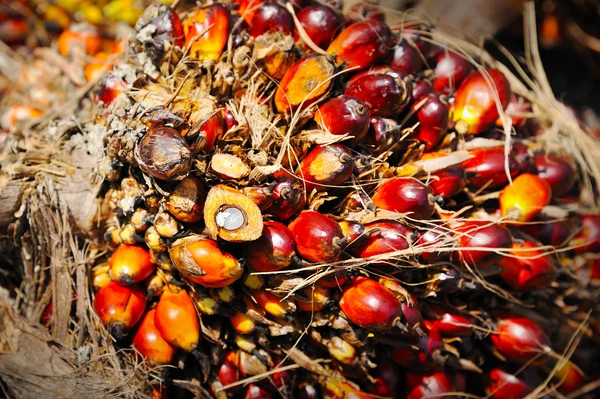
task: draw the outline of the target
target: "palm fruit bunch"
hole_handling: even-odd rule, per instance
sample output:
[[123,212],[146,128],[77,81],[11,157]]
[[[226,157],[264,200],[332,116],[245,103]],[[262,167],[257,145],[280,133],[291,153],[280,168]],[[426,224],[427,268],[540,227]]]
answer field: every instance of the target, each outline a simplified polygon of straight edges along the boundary
[[599,320],[597,286],[600,273],[600,218],[595,197],[598,189],[582,154],[549,144],[550,134],[558,134],[537,103],[506,68],[487,57],[478,58],[438,40],[433,25],[403,17],[400,23],[387,25],[377,6],[359,5],[344,13],[340,2],[235,1],[171,6],[152,3],[138,19],[128,53],[102,77],[94,95],[96,124],[106,128],[103,203],[109,256],[93,269],[94,309],[122,348],[134,347],[150,366],[166,366],[154,395],[167,397],[182,386],[205,398],[262,398],[489,397],[497,399],[570,395],[597,376]]

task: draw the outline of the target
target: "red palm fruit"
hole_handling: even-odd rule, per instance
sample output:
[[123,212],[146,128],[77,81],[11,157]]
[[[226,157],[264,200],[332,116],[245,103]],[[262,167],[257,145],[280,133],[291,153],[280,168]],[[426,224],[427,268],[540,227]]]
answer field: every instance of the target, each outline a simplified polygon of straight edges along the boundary
[[[511,93],[510,84],[503,73],[495,69],[489,68],[485,68],[485,74],[480,71],[476,71],[470,74],[463,82],[456,92],[454,104],[453,119],[456,123],[455,128],[460,134],[477,134],[484,130],[494,123],[499,116],[498,107],[504,110],[510,101]],[[496,104],[496,98],[499,98],[499,104]]]
[[411,85],[404,79],[405,75],[402,71],[395,70],[388,67],[382,67],[363,72],[357,75],[350,80],[344,95],[355,97],[365,104],[370,115],[385,116],[395,116],[407,106],[411,98]]
[[413,231],[409,228],[395,221],[379,221],[364,225],[367,231],[372,231],[365,240],[365,242],[358,246],[352,251],[355,256],[362,258],[366,258],[396,251],[408,249],[410,246]]
[[120,95],[126,93],[127,87],[125,82],[123,79],[112,73],[109,73],[101,82],[98,86],[98,89],[94,97],[94,102],[97,104],[101,102],[107,107]]
[[557,274],[557,270],[554,260],[548,255],[544,254],[543,250],[538,249],[538,245],[530,241],[525,241],[523,244],[519,243],[514,243],[510,256],[505,256],[498,264],[505,270],[499,275],[505,282],[513,288],[522,291],[527,291],[547,288],[556,278]]
[[530,364],[540,364],[544,362],[543,356],[539,356],[548,350],[549,340],[545,333],[539,325],[529,319],[518,317],[510,317],[499,320],[497,331],[491,335],[492,342],[497,350],[504,356],[510,360],[522,364],[531,362],[536,355],[540,357]]
[[359,99],[343,95],[332,99],[320,106],[316,112],[314,119],[320,125],[323,130],[335,135],[345,135],[352,136],[348,142],[351,147],[363,141],[368,131],[369,123],[369,116],[366,107]]
[[581,220],[581,228],[568,245],[573,246],[575,251],[580,253],[590,251],[596,251],[600,250],[600,216],[596,215],[584,215]]
[[31,36],[31,28],[26,20],[13,18],[3,19],[5,20],[0,19],[0,39],[7,44],[11,45],[15,45],[20,44],[25,42],[27,38]]
[[433,86],[439,93],[448,94],[452,94],[461,84],[468,75],[473,71],[474,67],[464,56],[456,54],[452,52],[443,52],[436,57],[436,66],[434,72]]
[[558,387],[559,391],[568,394],[582,387],[585,383],[586,378],[581,369],[571,362],[567,361],[563,366],[558,369],[554,376],[555,383]]
[[430,307],[435,316],[431,323],[432,328],[436,329],[443,335],[450,337],[467,337],[471,335],[473,331],[472,323],[469,318],[456,312],[451,312],[446,309],[436,305],[431,305]]
[[303,184],[294,178],[290,178],[278,182],[273,189],[272,195],[273,204],[266,211],[281,221],[288,220],[295,214],[304,208],[306,200]]
[[[323,49],[327,48],[343,22],[342,16],[332,8],[319,4],[313,4],[301,9],[297,14],[297,18],[301,25],[304,29],[310,39],[319,47]],[[300,38],[296,27],[294,34],[294,41],[299,42]]]
[[393,363],[388,360],[377,360],[377,380],[381,382],[378,385],[376,393],[383,396],[393,396],[394,392],[399,392],[402,383],[400,375],[401,375],[398,369]]
[[301,257],[311,262],[326,263],[333,262],[340,256],[345,245],[346,244],[342,230],[338,223],[325,215],[314,211],[303,211],[289,226],[297,246],[297,251]]
[[418,102],[422,98],[429,95],[429,94],[433,94],[437,93],[433,87],[430,81],[424,79],[420,79],[413,82],[412,93],[412,97],[414,102]]
[[534,390],[534,389],[515,376],[497,368],[490,371],[488,375],[488,379],[489,381],[486,387],[486,393],[490,399],[521,399],[525,397]]
[[458,258],[462,261],[466,262],[469,266],[482,269],[487,267],[501,259],[503,255],[495,251],[511,248],[513,243],[513,237],[506,227],[487,221],[468,220],[454,229],[459,245]]
[[250,23],[249,24],[249,32],[251,36],[256,37],[266,33],[270,33],[281,32],[285,34],[289,34],[293,32],[294,22],[292,16],[284,7],[274,2],[268,1],[263,3],[255,10]]
[[357,239],[365,237],[366,238],[365,234],[367,230],[365,226],[358,222],[352,221],[344,220],[339,222],[338,222],[347,241],[349,246],[357,240]]
[[254,15],[256,11],[266,0],[233,0],[238,5],[237,10],[240,16],[244,19],[247,24],[250,24]]
[[435,196],[439,196],[445,199],[448,199],[453,197],[462,191],[466,185],[466,174],[465,170],[462,166],[458,165],[457,166],[453,166],[446,169],[432,174],[429,186]]
[[378,187],[372,197],[373,205],[385,210],[401,213],[406,213],[409,218],[420,220],[424,220],[429,218],[433,215],[434,211],[433,193],[429,187],[416,179],[399,177],[388,180]]
[[[217,377],[223,386],[226,386],[238,382],[240,378],[239,371],[237,368],[236,356],[235,352],[229,352],[222,361],[220,366],[217,372]],[[231,392],[235,392],[239,391],[242,387],[235,387],[231,389]]]
[[389,28],[384,22],[376,21],[360,21],[352,24],[344,29],[333,41],[329,46],[327,50],[327,54],[332,54],[338,56],[338,62],[345,62],[348,68],[353,68],[364,69],[373,65],[379,60],[385,58],[391,47],[392,34]]
[[113,254],[110,259],[110,273],[113,280],[121,284],[130,285],[138,283],[144,280],[148,277],[155,271],[156,267],[152,262],[149,252],[145,249],[139,246],[131,245],[120,245]]
[[[508,177],[505,170],[505,156],[503,147],[486,148],[471,150],[470,153],[474,157],[462,163],[465,168],[467,175],[469,187],[470,186],[478,190],[483,188],[494,189],[505,186],[508,182]],[[512,154],[507,154],[509,167],[511,177],[513,178],[519,174],[519,164]]]
[[455,392],[456,390],[449,377],[444,372],[436,372],[429,374],[419,374],[411,372],[407,372],[407,380],[408,392],[407,399],[416,399],[433,398],[448,399],[453,396],[444,396],[445,393]]
[[[515,95],[513,95],[505,111],[506,116],[510,118],[512,126],[517,127],[523,127],[527,121],[531,116],[529,116],[532,112],[531,104],[522,98]],[[496,126],[501,127],[503,126],[502,121],[499,117],[496,121]]]
[[239,125],[239,123],[231,110],[227,107],[226,107],[222,114],[223,119],[225,123],[225,130],[228,131]]
[[411,109],[417,113],[419,124],[414,137],[425,144],[425,151],[429,151],[433,149],[446,134],[448,126],[449,110],[447,104],[441,100],[437,94],[429,94],[426,100],[417,101],[412,105]]
[[397,300],[400,304],[404,320],[409,327],[412,328],[419,326],[422,320],[422,317],[416,298],[403,288],[398,281],[385,277],[381,277],[378,282],[384,287],[391,291],[395,295]]
[[378,21],[385,22],[385,13],[376,5],[371,3],[365,2],[361,2],[352,6],[348,12],[345,15],[347,21],[358,21],[356,20],[365,21],[363,20],[372,21]]
[[156,327],[164,339],[172,345],[187,352],[193,351],[197,346],[200,339],[200,331],[198,315],[194,306],[186,290],[170,285],[163,292],[157,305],[154,320]]
[[79,31],[67,30],[63,31],[57,40],[58,52],[65,57],[71,55],[75,52],[80,52],[80,54],[95,55],[101,48],[101,39],[96,29],[89,27],[84,28]]
[[309,194],[312,190],[323,191],[333,190],[347,182],[353,173],[354,167],[354,160],[349,150],[344,146],[340,144],[332,144],[328,145],[320,145],[311,150],[301,163],[299,172],[299,176],[304,179],[306,190]]
[[155,324],[155,308],[147,312],[132,340],[132,345],[137,349],[150,365],[163,365],[171,363],[174,357],[175,352],[175,348],[164,339],[161,335]]
[[259,385],[254,384],[250,384],[247,388],[244,397],[244,399],[270,399],[273,397],[271,393]]
[[536,175],[525,173],[520,175],[502,190],[499,197],[499,205],[502,216],[512,221],[523,223],[533,220],[539,213],[543,207],[549,204],[552,194],[549,184],[543,179]]
[[323,287],[340,289],[348,280],[347,273],[343,270],[339,270],[335,272],[327,275],[326,275],[319,280],[319,282]]
[[333,84],[333,76],[335,72],[335,67],[329,56],[318,54],[312,54],[302,58],[293,65],[287,70],[282,78],[275,94],[275,105],[279,113],[280,112],[292,111],[297,109],[306,107],[324,98],[329,92]]
[[121,286],[115,282],[111,282],[98,291],[94,299],[94,309],[102,321],[108,328],[112,335],[119,339],[125,337],[130,330],[136,325],[143,315],[146,307],[146,298],[145,294],[141,288],[133,286]]
[[276,296],[268,291],[264,290],[252,290],[250,294],[258,304],[261,307],[269,314],[275,317],[284,317],[292,311],[286,302],[282,301],[282,299]]
[[297,307],[301,310],[309,312],[316,312],[321,310],[329,303],[330,299],[331,290],[328,288],[319,284],[312,287],[308,287],[302,290],[303,297],[296,296],[295,301]]
[[202,236],[189,236],[178,240],[173,243],[169,251],[170,257],[174,265],[182,275],[194,282],[210,288],[219,288],[227,286],[240,278],[243,272],[243,268],[234,256],[221,250],[216,241]]
[[574,223],[569,220],[553,220],[546,217],[542,217],[538,216],[532,223],[521,226],[520,227],[525,233],[546,245],[550,245],[558,247],[563,245],[571,235],[574,230]]
[[225,122],[221,113],[217,113],[202,123],[202,127],[200,128],[198,138],[196,138],[195,142],[191,147],[193,152],[199,152],[210,153],[214,151],[215,145],[223,136],[226,130]]
[[402,309],[399,302],[394,294],[375,280],[362,277],[358,277],[353,280],[352,285],[345,289],[339,303],[340,307],[349,320],[355,324],[361,327],[382,331],[388,331],[395,327],[401,320],[402,314]]
[[447,247],[443,244],[451,239],[448,231],[441,227],[433,227],[421,233],[416,241],[415,246],[422,248],[432,247],[431,250],[422,252],[419,255],[422,260],[428,263],[434,263],[448,257],[448,253],[436,250],[437,245]]
[[434,58],[437,54],[437,52],[442,50],[434,49],[430,40],[423,40],[423,37],[427,37],[428,33],[431,32],[431,25],[424,24],[422,23],[405,21],[403,25],[401,38],[411,43],[412,44],[413,42],[426,59]]
[[53,302],[50,302],[44,309],[40,317],[40,321],[42,325],[46,326],[50,326],[49,325],[52,320],[54,312],[54,307]]
[[554,155],[536,154],[535,159],[535,167],[537,170],[537,175],[549,184],[551,188],[553,198],[558,198],[567,194],[572,190],[576,183],[575,172],[569,163],[562,159]]
[[249,265],[254,269],[261,272],[278,271],[290,265],[296,255],[295,251],[296,247],[292,233],[286,226],[278,222],[272,221],[265,221],[261,237],[257,240],[247,243],[245,247],[245,258]]
[[219,3],[215,3],[206,7],[203,7],[191,12],[183,22],[183,30],[185,38],[185,44],[190,50],[190,56],[195,59],[206,60],[214,60],[218,59],[226,45],[228,40],[231,21],[230,13],[225,5]]
[[421,70],[423,63],[419,50],[409,44],[407,41],[404,40],[395,47],[392,57],[391,66],[396,68],[410,75],[415,75]]

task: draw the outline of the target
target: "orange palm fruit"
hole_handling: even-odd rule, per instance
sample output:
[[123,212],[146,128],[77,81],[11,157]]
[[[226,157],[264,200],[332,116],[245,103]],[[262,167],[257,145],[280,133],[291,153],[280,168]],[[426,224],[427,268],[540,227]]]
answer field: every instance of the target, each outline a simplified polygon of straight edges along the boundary
[[100,52],[94,56],[93,60],[86,65],[84,69],[84,74],[88,82],[92,81],[100,77],[103,73],[112,69],[112,65],[108,62],[110,54],[104,52]]
[[523,223],[533,220],[540,212],[542,208],[549,204],[552,194],[549,184],[543,179],[536,175],[526,173],[520,175],[513,181],[512,185],[507,185],[501,192],[499,199],[501,215],[512,221]]
[[31,107],[23,105],[12,105],[1,115],[0,120],[0,127],[5,130],[10,130],[15,127],[18,122],[31,121],[40,118],[43,114],[39,111]]
[[194,306],[186,290],[177,287],[173,285],[169,285],[163,292],[157,305],[154,320],[156,327],[164,339],[172,345],[185,351],[190,352],[196,348],[200,339],[199,319]]
[[[505,109],[509,102],[512,95],[509,82],[503,73],[498,70],[490,68],[486,68],[484,73],[480,71],[476,71],[470,74],[462,83],[459,87],[455,96],[453,118],[456,124],[455,128],[459,133],[466,134],[477,134],[494,124],[499,116],[498,107]],[[498,105],[495,100],[499,100]]]
[[288,314],[292,311],[286,302],[282,301],[280,298],[269,292],[264,290],[251,290],[251,295],[262,308],[268,313],[276,317],[283,317]]
[[243,272],[243,268],[234,256],[221,250],[215,240],[202,236],[189,236],[178,240],[173,243],[169,252],[174,265],[182,275],[194,282],[210,288],[218,288],[226,286],[240,278]]
[[333,78],[335,71],[335,67],[329,56],[318,54],[311,54],[299,60],[287,70],[279,85],[275,95],[275,106],[279,112],[284,112],[296,110],[297,108],[306,107],[318,101],[326,96],[333,86]]
[[512,287],[521,291],[526,291],[547,288],[555,279],[557,275],[557,270],[554,260],[548,255],[544,254],[544,251],[539,249],[536,243],[530,241],[526,241],[522,243],[514,243],[510,256],[504,257],[498,264],[505,270],[499,275],[503,280]]
[[139,246],[133,245],[120,245],[113,254],[110,259],[110,273],[113,280],[121,284],[131,285],[142,281],[151,275],[155,270],[157,266],[152,263],[150,253],[145,249]]
[[237,333],[242,334],[249,334],[253,332],[256,326],[254,320],[246,314],[238,311],[234,315],[229,317],[230,322],[233,328]]
[[160,333],[155,324],[155,308],[148,311],[142,320],[139,327],[132,340],[132,345],[137,349],[150,365],[158,365],[169,364],[173,359],[176,349],[163,338]]
[[105,326],[106,325],[113,336],[117,338],[123,338],[137,323],[143,315],[146,307],[146,298],[145,294],[141,288],[133,286],[121,286],[114,281],[99,290],[94,299],[94,308]]
[[229,11],[224,4],[216,3],[209,6],[201,8],[191,13],[183,22],[183,27],[185,39],[185,45],[190,48],[190,57],[197,59],[217,60],[226,45],[229,36],[230,22],[231,17]]
[[76,31],[74,30],[67,30],[63,31],[57,40],[58,49],[61,55],[65,56],[73,55],[74,52],[80,51],[82,54],[93,55],[101,49],[101,39],[98,33],[94,28],[87,28]]

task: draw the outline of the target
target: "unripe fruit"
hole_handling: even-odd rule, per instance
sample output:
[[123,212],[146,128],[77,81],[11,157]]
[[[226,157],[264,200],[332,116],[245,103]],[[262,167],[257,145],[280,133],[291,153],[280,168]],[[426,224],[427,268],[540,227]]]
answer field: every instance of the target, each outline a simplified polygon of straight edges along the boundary
[[200,330],[198,316],[195,308],[186,290],[171,285],[164,290],[155,309],[155,324],[162,337],[172,345],[185,351],[190,352],[196,348],[200,339]]

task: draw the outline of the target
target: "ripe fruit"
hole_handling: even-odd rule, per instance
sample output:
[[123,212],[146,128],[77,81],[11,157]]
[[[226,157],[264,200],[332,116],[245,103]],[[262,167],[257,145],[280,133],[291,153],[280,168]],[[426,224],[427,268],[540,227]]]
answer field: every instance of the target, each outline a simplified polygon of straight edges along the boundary
[[94,299],[94,308],[102,321],[109,330],[112,335],[119,339],[124,338],[127,334],[137,323],[143,315],[146,307],[146,296],[141,288],[134,286],[121,286],[115,282],[111,282],[98,291]]
[[82,55],[95,55],[101,48],[101,40],[97,31],[90,27],[81,27],[83,28],[77,31],[71,30],[66,30],[61,33],[57,40],[58,49],[61,55],[65,56],[71,56],[76,53]]
[[431,324],[431,329],[437,329],[442,335],[450,337],[467,337],[471,335],[473,331],[472,323],[470,319],[464,315],[454,311],[450,311],[439,306],[433,305],[431,308],[434,314],[434,319]]
[[572,190],[576,183],[575,172],[569,163],[558,157],[551,155],[537,154],[535,157],[535,167],[537,171],[537,175],[548,183],[551,189],[553,198],[558,198],[567,194]]
[[491,335],[492,342],[497,350],[504,356],[510,360],[522,364],[530,362],[533,364],[540,364],[544,362],[543,356],[532,362],[534,356],[544,355],[542,354],[548,350],[549,340],[545,333],[539,325],[529,319],[518,317],[509,317],[500,320],[496,332]]
[[544,217],[538,217],[535,219],[531,223],[520,226],[520,229],[532,237],[544,244],[558,247],[562,247],[563,245],[572,234],[575,228],[574,223],[569,220],[554,220]]
[[183,22],[183,30],[185,37],[185,44],[190,50],[190,57],[201,60],[217,60],[226,45],[229,36],[230,20],[230,15],[229,11],[225,5],[219,3],[215,3],[206,7],[200,8],[195,11],[191,12]]
[[525,291],[542,289],[548,287],[555,279],[557,275],[557,269],[553,260],[550,255],[544,254],[543,250],[537,249],[538,245],[530,241],[526,241],[522,244],[518,243],[513,243],[513,250],[510,255],[503,258],[498,264],[505,270],[499,275],[505,282],[515,289]]
[[393,293],[376,281],[362,277],[354,278],[351,286],[346,288],[339,303],[340,307],[349,320],[361,327],[382,331],[389,331],[401,320],[402,314],[402,310],[400,304]]
[[584,385],[586,381],[586,377],[580,368],[572,362],[566,361],[563,366],[559,368],[554,376],[555,382],[561,392],[566,393],[570,393],[578,389]]
[[285,34],[289,34],[293,31],[294,22],[290,13],[282,6],[274,2],[268,1],[263,3],[255,10],[250,23],[248,32],[255,38],[263,34],[270,33],[281,32]]
[[197,125],[201,125],[197,138],[191,148],[194,153],[198,152],[209,153],[213,152],[215,147],[215,143],[221,139],[225,132],[225,122],[220,112],[212,116],[203,116],[200,120],[196,122]]
[[399,177],[388,180],[378,187],[372,197],[373,205],[383,209],[395,212],[407,214],[408,217],[413,219],[422,220],[430,218],[434,214],[433,197],[431,189],[426,185],[416,179]]
[[311,262],[322,263],[327,263],[335,261],[341,254],[346,242],[341,228],[336,222],[325,215],[314,211],[303,211],[289,226],[297,246],[297,252],[303,258]]
[[481,269],[488,267],[502,258],[501,250],[511,248],[513,243],[513,238],[509,231],[506,227],[487,221],[468,220],[458,226],[454,230],[459,246],[458,256],[460,260],[466,262],[469,266]]
[[436,94],[430,94],[426,96],[426,100],[415,101],[411,109],[416,112],[419,123],[415,133],[414,137],[425,144],[425,151],[430,151],[436,146],[445,135],[447,131],[449,114],[448,105],[440,100],[440,97]]
[[273,202],[266,212],[271,214],[277,219],[283,221],[287,220],[304,208],[306,201],[305,193],[303,188],[303,184],[295,178],[286,178],[276,183],[271,196]]
[[[478,134],[493,124],[499,116],[498,107],[505,109],[509,102],[511,97],[511,92],[510,85],[503,73],[495,69],[487,68],[483,72],[479,71],[472,72],[463,82],[458,89],[455,96],[455,100],[453,108],[453,119],[456,124],[455,129],[462,134]],[[496,97],[500,103],[496,103]]]
[[331,290],[328,288],[319,284],[303,289],[301,295],[296,294],[295,301],[297,307],[301,310],[309,312],[316,312],[321,310],[329,303],[330,299]]
[[366,106],[359,100],[353,97],[342,95],[332,99],[320,106],[316,112],[314,119],[320,125],[323,130],[335,135],[345,135],[352,136],[348,142],[348,146],[353,146],[361,142],[365,137],[368,131],[369,123],[369,117]]
[[[326,49],[341,25],[343,20],[339,13],[335,11],[330,7],[319,4],[313,4],[301,9],[297,14],[298,20],[311,40],[320,48]],[[297,43],[300,39],[297,28],[294,33],[294,39]]]
[[113,280],[120,283],[128,285],[139,283],[151,275],[155,270],[156,266],[152,263],[150,255],[148,251],[141,247],[132,245],[120,245],[113,254],[110,259],[110,273]]
[[309,152],[302,162],[300,166],[299,176],[304,179],[307,193],[311,193],[313,190],[322,191],[333,190],[343,185],[352,175],[354,168],[354,161],[350,152],[345,146],[338,144],[331,144],[329,145],[319,145]]
[[191,236],[179,239],[173,243],[169,251],[172,262],[181,274],[194,282],[210,288],[217,288],[224,287],[232,283],[241,277],[243,269],[237,259],[230,254],[221,250],[216,241],[202,236]]
[[183,180],[188,174],[192,163],[190,150],[185,140],[176,130],[166,127],[155,127],[145,134],[137,145],[135,151],[135,157],[139,167],[144,172],[160,180]]
[[407,399],[421,399],[434,397],[441,398],[448,398],[452,396],[444,396],[445,393],[457,392],[449,377],[443,372],[436,372],[429,374],[419,374],[411,372],[407,372],[407,378],[408,392]]
[[104,107],[108,107],[118,96],[125,93],[127,88],[124,80],[113,73],[109,73],[101,82],[98,86],[98,89],[94,97],[94,102],[97,104],[103,103]]
[[501,215],[509,220],[522,223],[528,222],[537,216],[543,207],[549,204],[552,195],[550,187],[546,181],[536,175],[525,173],[520,175],[509,185],[504,188],[500,194],[499,201],[500,205]]
[[185,351],[190,352],[196,348],[200,339],[200,330],[198,316],[195,308],[186,290],[170,285],[163,292],[155,309],[155,317],[154,321],[157,328],[163,338],[172,345]]
[[570,246],[574,246],[575,251],[578,252],[596,251],[600,250],[600,216],[596,215],[586,215],[582,217],[580,229],[573,239],[569,244]]
[[296,256],[296,245],[291,231],[284,225],[278,222],[272,221],[266,221],[264,225],[262,234],[260,238],[254,241],[247,243],[245,247],[245,258],[249,265],[254,269],[261,272],[276,271],[280,270],[290,265]]
[[175,353],[175,348],[164,339],[161,335],[155,324],[155,309],[152,309],[147,312],[133,338],[132,345],[137,349],[150,365],[162,365],[171,363]]
[[400,70],[410,75],[416,75],[422,68],[423,61],[422,60],[421,55],[417,49],[409,44],[406,40],[402,40],[394,49],[392,57],[391,66]]
[[167,208],[172,215],[182,222],[191,223],[197,223],[202,219],[205,196],[205,191],[203,183],[195,178],[190,176],[182,180],[171,193],[167,200]]
[[528,385],[517,377],[497,368],[490,371],[488,375],[489,382],[486,388],[486,392],[491,399],[520,399],[525,397],[534,390]]
[[505,161],[507,157],[511,177],[513,178],[519,174],[520,170],[519,164],[512,153],[505,156],[503,147],[486,148],[471,150],[469,154],[474,157],[462,163],[466,171],[469,185],[477,190],[485,188],[491,190],[505,186],[508,182],[508,177],[505,168]]
[[101,53],[96,54],[92,60],[85,66],[84,70],[84,74],[88,82],[92,81],[102,76],[103,73],[108,71],[112,69],[112,65],[108,62],[110,55],[104,52],[99,52]]
[[259,305],[269,314],[275,317],[283,317],[290,313],[291,311],[290,307],[280,298],[269,292],[265,290],[254,290],[249,293]]
[[463,81],[473,70],[473,66],[464,56],[448,51],[449,52],[444,52],[437,56],[436,60],[437,62],[434,72],[433,86],[437,92],[445,94],[451,94],[460,86]]
[[381,221],[368,224],[364,226],[367,232],[371,231],[365,241],[352,251],[356,257],[366,258],[396,251],[408,249],[412,240],[413,231],[409,228],[397,222],[391,221]]
[[[429,186],[435,196],[440,196],[445,199],[449,199],[456,195],[464,189],[466,185],[466,173],[464,168],[460,165],[455,165],[431,174]],[[445,156],[445,154],[436,152],[425,153],[420,159],[423,160],[438,158]]]
[[234,330],[239,334],[249,334],[253,332],[256,326],[254,320],[250,317],[244,313],[238,311],[234,315],[229,317],[230,322]]
[[327,53],[337,55],[339,63],[345,62],[348,68],[353,68],[364,69],[371,66],[380,59],[385,58],[391,47],[391,40],[392,36],[389,28],[385,23],[378,21],[360,21],[352,24],[344,29],[334,40],[327,49]]
[[329,57],[325,55],[313,54],[304,57],[289,68],[281,80],[279,85],[275,94],[275,105],[279,113],[296,110],[298,108],[306,107],[324,98],[329,92],[333,84],[333,76],[335,72],[335,68]]

